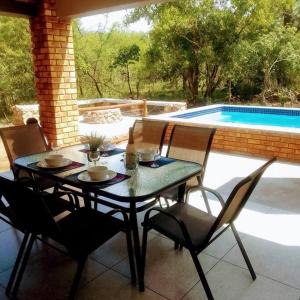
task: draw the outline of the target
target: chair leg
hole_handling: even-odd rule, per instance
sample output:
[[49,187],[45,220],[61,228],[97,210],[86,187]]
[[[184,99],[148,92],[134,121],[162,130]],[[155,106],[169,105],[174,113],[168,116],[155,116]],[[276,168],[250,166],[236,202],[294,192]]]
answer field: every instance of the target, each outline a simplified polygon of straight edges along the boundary
[[27,265],[28,259],[29,259],[33,244],[35,240],[35,236],[33,235],[31,235],[26,249],[24,254],[20,268],[18,272],[12,292],[12,296],[11,296],[13,299],[16,298],[17,293],[22,280],[25,269]]
[[145,270],[146,258],[147,244],[148,230],[146,226],[145,226],[143,230],[142,247],[142,255],[141,260],[142,270],[141,275],[144,281]]
[[77,262],[79,263],[78,264],[77,269],[73,280],[72,285],[70,290],[68,299],[72,300],[75,299],[76,294],[79,284],[82,274],[85,264],[87,257],[84,258]]
[[140,292],[143,292],[144,290],[144,284],[142,276],[141,264],[141,260],[140,243],[138,229],[136,214],[134,213],[130,213],[130,218],[131,228],[133,236],[133,242],[134,246],[135,258],[137,273],[138,283]]
[[11,291],[12,286],[16,276],[25,250],[26,249],[26,245],[28,241],[30,234],[29,232],[26,232],[23,238],[18,254],[12,271],[10,277],[9,281],[6,288],[6,295],[9,296]]
[[136,278],[135,265],[133,251],[132,240],[131,235],[130,228],[126,228],[126,235],[127,247],[129,262],[130,267],[131,279],[132,284],[135,284],[136,282]]
[[256,279],[256,275],[249,258],[244,247],[237,231],[233,223],[231,223],[231,228],[233,233],[235,237],[242,254],[246,263],[252,278],[254,280]]
[[195,266],[196,268],[201,281],[207,297],[208,299],[209,300],[214,300],[213,296],[207,281],[203,270],[197,256],[195,252],[190,249],[189,250],[191,255]]

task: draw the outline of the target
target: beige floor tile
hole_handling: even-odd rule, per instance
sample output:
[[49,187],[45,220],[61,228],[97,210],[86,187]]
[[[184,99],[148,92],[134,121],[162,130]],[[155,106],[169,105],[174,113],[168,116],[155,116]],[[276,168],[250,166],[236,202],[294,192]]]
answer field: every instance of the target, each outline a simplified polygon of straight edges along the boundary
[[230,229],[228,229],[218,238],[210,245],[203,251],[203,253],[208,254],[215,257],[219,259],[223,257],[227,252],[233,248],[236,243],[235,237]]
[[10,299],[6,297],[4,288],[0,287],[0,299],[3,300],[7,300]]
[[[119,263],[125,259],[125,257],[127,261],[128,252],[127,251],[126,235],[123,233],[119,233],[114,237],[91,254],[91,257],[100,263],[110,268],[115,265]],[[150,232],[149,237],[150,240],[156,236]],[[142,230],[139,230],[140,241],[142,237]]]
[[[199,278],[189,253],[185,250],[181,251],[175,251],[173,242],[165,238],[157,237],[149,241],[147,252],[147,259],[145,277],[145,285],[150,289],[164,296],[169,299],[180,299],[192,286],[196,284]],[[205,272],[212,268],[214,264],[216,264],[218,260],[210,256],[204,254],[200,254],[199,258]],[[123,262],[113,268],[126,276],[129,276],[129,268],[127,262]]]
[[[297,288],[300,288],[300,244],[296,245],[285,245],[261,238],[250,236],[246,236],[243,241],[244,246],[248,254],[254,268],[257,273]],[[238,246],[235,246],[224,258],[223,260],[227,261],[239,266],[246,268],[246,266]]]
[[[213,295],[216,300],[291,300],[299,300],[300,290],[292,288],[267,278],[260,276],[254,281],[252,279],[249,272],[246,270],[221,261],[207,274],[207,279]],[[201,281],[182,299],[187,300],[204,300],[206,299],[204,290]]]
[[131,285],[130,280],[129,280],[118,273],[111,270],[109,270],[88,284],[83,288],[79,292],[78,296],[78,300],[97,300],[101,299],[110,300],[136,300],[140,299],[151,300],[162,300],[166,298],[164,298],[158,294],[146,288],[144,293],[140,293],[136,287]]
[[11,228],[11,226],[7,223],[0,219],[0,233],[7,230]]
[[[44,251],[43,255],[38,255],[32,258],[25,271],[18,295],[21,300],[44,299],[42,300],[52,299],[65,299],[69,291],[77,266],[76,262],[68,257],[59,253],[55,250],[49,249],[48,251]],[[81,286],[96,278],[98,276],[107,270],[107,268],[93,260],[88,259],[81,280]],[[0,277],[1,285],[6,286],[11,270],[6,272],[0,273]]]
[[[23,234],[17,230],[13,229],[8,229],[0,234],[0,273],[12,267],[13,266],[21,243],[23,238]],[[32,252],[34,256],[42,247],[38,241],[34,246]]]

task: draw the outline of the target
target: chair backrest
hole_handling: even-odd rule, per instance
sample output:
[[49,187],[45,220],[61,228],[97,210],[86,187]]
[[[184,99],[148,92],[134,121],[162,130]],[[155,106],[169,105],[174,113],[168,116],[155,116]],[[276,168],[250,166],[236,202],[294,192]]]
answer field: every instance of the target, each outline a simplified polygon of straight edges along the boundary
[[15,159],[19,157],[47,151],[47,143],[39,125],[37,123],[31,124],[11,127],[1,128],[0,133],[7,155],[11,165],[12,166]]
[[203,175],[207,163],[208,157],[213,139],[216,129],[214,128],[210,128],[191,126],[175,125],[172,131],[167,152],[167,156],[172,158],[195,162],[201,164],[203,168]]
[[237,184],[229,196],[224,206],[212,227],[211,231],[209,235],[212,236],[215,231],[225,224],[232,223],[237,217],[249,198],[256,186],[261,177],[265,171],[277,158],[273,158],[270,160],[251,174]]
[[163,144],[164,138],[168,122],[158,120],[154,120],[145,119],[141,120],[136,120],[133,127],[133,132],[134,144],[138,147],[144,148],[145,147],[155,147],[160,149],[161,151]]
[[16,223],[24,229],[30,231],[31,233],[38,234],[42,233],[46,234],[50,232],[56,234],[54,235],[60,236],[59,228],[56,223],[44,201],[41,195],[20,183],[16,181],[11,181],[4,179],[0,177],[0,193],[5,199],[9,206],[10,212],[10,216],[12,223]]

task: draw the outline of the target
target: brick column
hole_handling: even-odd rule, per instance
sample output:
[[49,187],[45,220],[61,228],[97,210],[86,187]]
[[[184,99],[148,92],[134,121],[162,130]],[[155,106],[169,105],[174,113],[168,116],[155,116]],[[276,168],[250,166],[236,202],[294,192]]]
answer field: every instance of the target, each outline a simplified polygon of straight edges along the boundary
[[65,145],[69,145],[78,142],[78,118],[77,95],[72,29],[70,20],[62,20],[56,16],[55,4],[55,0],[42,0],[39,9],[38,16],[30,18],[30,24],[32,40],[32,48],[36,88],[36,96],[39,103],[40,111],[40,121],[45,133],[50,141],[62,141]]

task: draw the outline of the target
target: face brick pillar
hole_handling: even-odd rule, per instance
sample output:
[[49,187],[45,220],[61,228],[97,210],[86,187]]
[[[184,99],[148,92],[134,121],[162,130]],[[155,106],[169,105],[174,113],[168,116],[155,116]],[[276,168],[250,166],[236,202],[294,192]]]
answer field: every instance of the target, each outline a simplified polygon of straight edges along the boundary
[[55,0],[42,0],[39,8],[39,12],[37,16],[30,19],[30,24],[32,39],[32,48],[36,88],[36,95],[40,109],[40,118],[41,124],[47,137],[50,142],[62,141],[66,145],[74,144],[79,141],[78,134],[78,115],[77,98],[76,79],[73,44],[72,29],[70,20],[62,20],[56,16],[55,4]]

